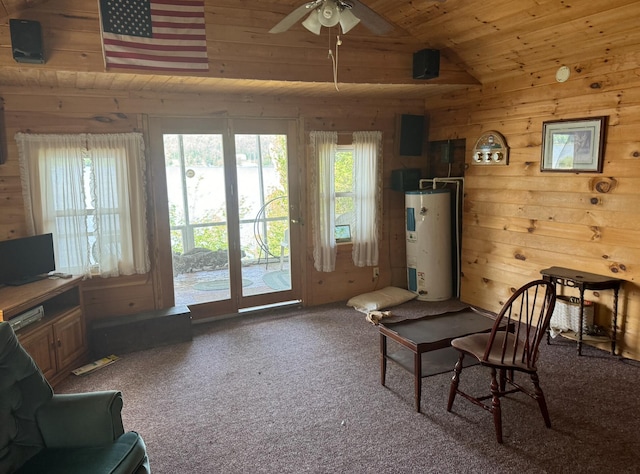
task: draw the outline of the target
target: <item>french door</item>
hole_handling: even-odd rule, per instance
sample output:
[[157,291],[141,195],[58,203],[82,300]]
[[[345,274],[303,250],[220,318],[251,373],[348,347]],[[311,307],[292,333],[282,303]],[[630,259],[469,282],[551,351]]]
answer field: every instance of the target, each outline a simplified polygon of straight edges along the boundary
[[300,202],[295,171],[296,122],[287,120],[207,119],[153,119],[149,121],[153,157],[152,161],[157,223],[158,267],[154,275],[164,305],[187,304],[194,318],[210,318],[246,309],[301,299],[300,268],[298,254]]

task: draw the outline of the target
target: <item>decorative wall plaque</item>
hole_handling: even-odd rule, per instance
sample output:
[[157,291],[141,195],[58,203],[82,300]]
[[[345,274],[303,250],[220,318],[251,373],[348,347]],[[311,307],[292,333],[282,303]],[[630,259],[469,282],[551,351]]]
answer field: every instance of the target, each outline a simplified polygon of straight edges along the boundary
[[507,165],[508,161],[509,149],[503,136],[498,131],[489,131],[484,133],[483,133],[477,141],[473,150],[472,164],[477,165]]

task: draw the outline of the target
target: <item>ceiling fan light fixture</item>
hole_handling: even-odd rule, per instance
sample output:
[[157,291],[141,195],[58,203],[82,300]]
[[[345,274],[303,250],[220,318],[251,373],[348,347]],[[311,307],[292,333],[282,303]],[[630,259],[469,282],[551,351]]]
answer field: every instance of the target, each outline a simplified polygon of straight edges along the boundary
[[341,27],[343,33],[345,34],[358,24],[361,20],[355,16],[350,10],[345,8],[341,11],[340,16],[340,20],[339,20]]
[[[306,19],[303,23],[306,29],[319,36],[321,26],[332,27],[340,23],[341,30],[345,33],[353,28],[356,24],[361,23],[370,31],[377,35],[385,35],[395,28],[382,17],[359,0],[305,0],[306,3],[300,5],[269,30],[269,33],[281,33],[288,30],[299,21]],[[445,0],[433,0],[437,1],[447,1]]]
[[318,12],[319,10],[318,18],[321,25],[327,27],[332,27],[338,24],[340,20],[341,13],[337,4],[334,0],[325,0],[322,6],[319,7]]
[[313,10],[310,14],[305,21],[302,22],[302,25],[308,30],[316,35],[320,35],[322,25],[319,20],[319,14],[318,10]]

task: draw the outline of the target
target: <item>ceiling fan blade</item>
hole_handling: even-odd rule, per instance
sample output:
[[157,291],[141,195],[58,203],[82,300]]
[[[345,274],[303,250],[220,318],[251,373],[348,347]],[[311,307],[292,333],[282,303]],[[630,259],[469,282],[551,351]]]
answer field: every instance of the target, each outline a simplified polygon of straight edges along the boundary
[[272,28],[269,32],[272,33],[280,33],[286,31],[308,13],[310,12],[320,4],[321,4],[323,0],[313,0],[302,5],[297,8]]
[[371,32],[377,35],[383,35],[391,31],[395,28],[381,16],[359,1],[357,0],[347,0],[352,6],[351,10],[357,18],[359,18],[364,26],[368,28]]

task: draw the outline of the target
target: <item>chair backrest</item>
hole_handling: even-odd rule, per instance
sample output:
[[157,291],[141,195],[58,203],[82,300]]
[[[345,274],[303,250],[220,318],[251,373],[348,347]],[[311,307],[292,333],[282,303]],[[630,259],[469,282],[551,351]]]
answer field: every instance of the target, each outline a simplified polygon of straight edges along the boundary
[[[524,366],[528,369],[534,369],[538,355],[538,348],[543,338],[546,334],[555,305],[556,297],[555,286],[550,282],[543,280],[535,280],[524,285],[514,292],[498,314],[484,356],[485,361],[489,359],[489,353],[494,357],[497,353],[495,345],[500,343],[501,362],[515,365]],[[509,327],[514,337],[505,337],[505,332],[500,330],[500,327]]]
[[50,386],[30,356],[19,343],[17,338],[8,322],[0,322],[0,472],[12,472],[29,458],[40,450],[44,444],[35,420],[38,408],[52,398],[53,392]]

